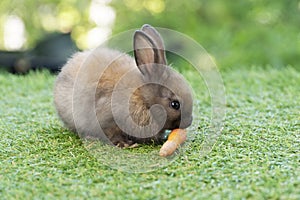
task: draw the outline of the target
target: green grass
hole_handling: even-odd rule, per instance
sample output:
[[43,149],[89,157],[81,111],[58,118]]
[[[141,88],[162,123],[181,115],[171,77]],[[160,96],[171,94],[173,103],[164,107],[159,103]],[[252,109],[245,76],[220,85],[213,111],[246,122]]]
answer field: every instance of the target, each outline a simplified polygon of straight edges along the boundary
[[[227,104],[225,124],[222,134],[218,139],[211,153],[205,156],[199,154],[202,138],[208,130],[211,109],[209,103],[209,98],[205,89],[197,90],[199,103],[197,107],[198,112],[190,134],[198,133],[193,140],[189,142],[183,153],[169,164],[149,173],[129,173],[111,168],[87,151],[80,139],[63,127],[57,117],[52,102],[52,90],[55,77],[46,72],[38,72],[23,76],[16,76],[4,72],[0,72],[0,138],[0,193],[1,199],[81,199],[85,198],[106,199],[283,199],[300,199],[300,157],[299,153],[300,145],[300,72],[290,67],[280,69],[264,68],[257,68],[228,71],[222,73],[226,89]],[[145,152],[155,148],[150,146],[131,151],[126,149],[127,154]],[[143,166],[138,161],[132,162],[128,159],[129,165]],[[120,159],[119,155],[111,155],[112,159]]]

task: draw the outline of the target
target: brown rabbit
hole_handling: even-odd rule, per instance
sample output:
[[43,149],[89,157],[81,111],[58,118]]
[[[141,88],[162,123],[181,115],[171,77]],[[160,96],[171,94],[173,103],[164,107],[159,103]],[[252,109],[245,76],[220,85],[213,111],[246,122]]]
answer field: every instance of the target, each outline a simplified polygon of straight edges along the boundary
[[124,147],[139,143],[155,142],[159,143],[163,142],[163,134],[166,129],[184,128],[188,127],[192,121],[192,109],[193,103],[191,90],[183,77],[167,65],[164,46],[162,39],[157,31],[149,25],[144,25],[141,29],[135,32],[134,37],[134,59],[128,55],[111,49],[99,48],[92,51],[80,52],[75,54],[62,69],[56,80],[54,92],[54,101],[58,114],[66,126],[70,129],[76,132],[83,138],[91,137],[100,139],[104,141],[110,142],[117,146]]

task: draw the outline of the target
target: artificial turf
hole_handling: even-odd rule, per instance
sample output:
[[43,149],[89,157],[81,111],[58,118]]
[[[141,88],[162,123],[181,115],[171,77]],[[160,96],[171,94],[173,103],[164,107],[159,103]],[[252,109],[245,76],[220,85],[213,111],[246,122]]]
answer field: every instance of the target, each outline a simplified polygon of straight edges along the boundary
[[[189,133],[192,136],[180,155],[166,161],[159,160],[162,164],[150,169],[142,170],[149,165],[143,161],[149,152],[158,151],[160,147],[150,146],[144,146],[131,150],[122,150],[127,158],[122,158],[122,153],[109,149],[103,154],[95,154],[86,148],[85,143],[72,133],[63,127],[56,114],[53,104],[53,96],[52,92],[55,76],[46,71],[34,72],[24,76],[14,75],[1,71],[0,77],[0,199],[154,199],[300,199],[300,71],[292,67],[277,69],[270,67],[245,68],[222,71],[222,76],[226,91],[226,116],[222,133],[217,139],[211,152],[202,156],[200,152],[202,143],[209,130],[211,110],[209,95],[202,83],[193,81],[192,85],[196,88],[195,119]],[[134,159],[130,161],[130,155],[139,154]],[[188,78],[193,79],[191,73]]]

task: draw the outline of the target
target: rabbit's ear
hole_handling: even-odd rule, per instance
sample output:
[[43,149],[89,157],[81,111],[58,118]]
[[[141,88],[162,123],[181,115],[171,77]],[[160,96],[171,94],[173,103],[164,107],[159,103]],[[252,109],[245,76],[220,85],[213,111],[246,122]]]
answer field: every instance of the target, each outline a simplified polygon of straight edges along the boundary
[[159,62],[159,54],[158,49],[154,42],[153,41],[148,35],[141,31],[136,31],[134,35],[134,54],[136,63],[139,69],[142,73],[144,75],[150,75],[155,73],[156,67],[152,67],[154,63],[161,64],[165,64]]
[[160,35],[156,30],[156,29],[151,26],[147,24],[143,25],[143,26],[141,30],[151,38],[158,50],[158,57],[159,61],[158,62],[165,65],[167,64],[166,59],[165,53],[165,49],[163,40]]

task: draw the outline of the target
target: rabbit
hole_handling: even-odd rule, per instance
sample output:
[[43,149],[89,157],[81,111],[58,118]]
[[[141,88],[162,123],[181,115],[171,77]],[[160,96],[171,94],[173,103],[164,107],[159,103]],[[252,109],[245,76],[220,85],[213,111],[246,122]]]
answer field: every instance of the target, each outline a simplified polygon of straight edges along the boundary
[[119,147],[127,147],[142,143],[155,143],[160,144],[164,142],[164,134],[166,130],[172,130],[178,128],[184,129],[190,126],[192,122],[193,99],[192,94],[192,90],[182,75],[177,72],[167,65],[165,49],[163,41],[156,29],[149,25],[145,24],[140,30],[135,31],[133,39],[134,57],[116,50],[101,47],[96,49],[75,53],[71,59],[63,66],[57,77],[54,88],[54,102],[58,115],[66,127],[75,132],[82,138],[97,138]]

